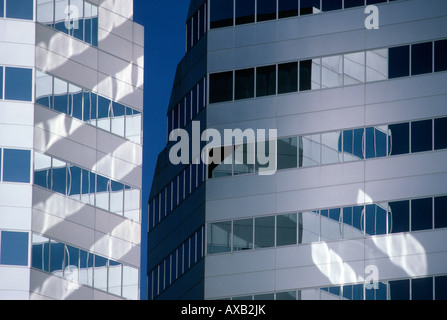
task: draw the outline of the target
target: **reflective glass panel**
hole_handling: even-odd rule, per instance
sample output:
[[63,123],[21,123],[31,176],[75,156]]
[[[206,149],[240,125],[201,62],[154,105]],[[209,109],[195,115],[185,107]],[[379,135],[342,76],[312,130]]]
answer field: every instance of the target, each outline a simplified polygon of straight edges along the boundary
[[320,12],[320,0],[300,0],[300,15],[314,14]]
[[223,222],[208,224],[207,241],[207,250],[209,254],[225,252],[231,252],[231,222],[229,221],[227,222]]
[[[92,5],[91,8],[91,30],[92,32],[91,41],[92,39],[91,44],[96,47],[98,46],[98,7],[94,5]],[[87,19],[87,17],[88,11],[85,14]],[[87,4],[87,2],[84,3]]]
[[446,149],[447,147],[447,118],[442,118],[438,119],[435,119],[434,138],[434,144],[435,150]]
[[299,150],[299,167],[305,167],[318,166],[320,163],[320,135],[311,135],[307,136],[299,137],[299,143],[300,141]]
[[124,193],[124,185],[118,182],[111,180],[110,189],[111,187],[110,194],[110,211],[119,215],[123,215]]
[[274,300],[274,293],[270,293],[272,294],[264,294],[254,295],[253,300],[257,300],[266,301]]
[[386,234],[387,228],[387,210],[385,210],[386,206],[381,206],[373,204],[374,205],[367,205],[365,212],[365,231],[367,235],[379,235]]
[[0,100],[4,99],[3,98],[3,82],[4,74],[3,72],[4,68],[0,66]]
[[388,49],[380,49],[378,50],[366,51],[366,81],[368,82],[384,80],[388,80]]
[[387,298],[387,284],[382,282],[377,282],[379,283],[367,283],[372,287],[365,286],[365,296],[366,300],[386,300]]
[[254,70],[252,67],[251,69],[237,70],[235,72],[235,100],[245,99],[254,97]]
[[359,52],[357,53],[353,53],[344,55],[344,60],[343,64],[344,70],[344,85],[347,85],[363,83],[365,82],[365,52]]
[[64,259],[65,245],[62,243],[52,240],[50,242],[50,273],[60,277],[63,277],[64,265]]
[[262,248],[273,247],[275,244],[275,216],[269,217],[255,218],[255,248]]
[[364,206],[356,206],[354,207],[347,207],[343,208],[343,235],[345,239],[357,239],[363,237],[363,232],[364,228],[362,222],[363,221],[362,217],[364,213]]
[[80,201],[81,189],[81,174],[82,170],[78,167],[69,164],[68,167],[68,186],[67,195],[74,199],[78,201]]
[[410,300],[410,280],[398,280],[394,281],[390,281],[389,284],[389,293],[390,295],[389,300]]
[[210,27],[211,29],[215,28],[219,28],[233,25],[233,0],[210,0]]
[[107,290],[107,281],[108,275],[107,271],[108,261],[106,258],[96,255],[95,254],[94,261],[94,276],[93,274],[94,279],[93,284],[94,284],[94,288],[105,291]]
[[6,17],[9,18],[33,20],[33,16],[34,12],[33,7],[33,0],[9,0],[7,1],[6,2]]
[[233,98],[233,71],[218,73],[210,75],[209,94],[209,102],[214,103],[227,101],[231,101]]
[[96,202],[96,206],[100,208],[105,210],[109,210],[109,197],[110,179],[104,177],[99,175],[97,175],[96,186],[96,198],[95,196]]
[[435,63],[434,68],[435,72],[446,71],[447,69],[447,61],[446,56],[447,58],[447,40],[441,40],[439,41],[435,41]]
[[83,284],[90,286],[93,286],[93,266],[94,256],[93,254],[86,251],[80,250],[80,266],[79,281],[82,285]]
[[298,244],[305,244],[319,241],[320,229],[320,217],[318,211],[314,212],[311,211],[307,212],[302,212],[298,213]]
[[255,21],[255,0],[237,0],[235,1],[236,7],[236,25],[251,23]]
[[320,210],[321,218],[321,240],[324,241],[341,239],[342,235],[341,213],[339,208],[334,209],[324,210]]
[[276,246],[293,245],[297,245],[297,214],[289,214],[287,215],[277,215],[276,228],[277,228],[276,233]]
[[446,228],[447,226],[447,196],[442,196],[444,197],[436,197],[435,200],[435,228]]
[[409,225],[410,217],[410,205],[408,199],[407,201],[389,202],[389,208],[391,217],[390,226],[389,228],[391,233],[408,232],[410,229]]
[[300,61],[300,91],[320,89],[321,85],[321,59],[314,59],[310,60]]
[[93,16],[92,15],[92,11],[93,5],[87,2],[84,2],[84,41],[90,44],[92,44],[92,20]]
[[34,158],[34,184],[42,187],[47,189],[51,189],[51,161],[52,161],[51,157],[42,154],[35,151]]
[[6,100],[27,101],[32,101],[32,69],[5,67],[5,91],[4,95]]
[[236,145],[234,148],[234,175],[239,175],[246,174],[254,172],[255,158],[255,143],[248,143],[250,144]]
[[411,71],[412,75],[415,75],[427,73],[431,73],[433,69],[433,42],[426,42],[428,43],[415,44],[411,46]]
[[109,263],[108,284],[108,292],[116,295],[121,296],[122,280],[122,266],[120,263],[110,260],[109,259]]
[[84,1],[82,0],[70,0],[70,5],[69,10],[68,8],[70,15],[68,16],[72,19],[69,22],[70,29],[69,30],[69,34],[82,41],[83,41],[83,33],[84,25],[83,21],[84,13]]
[[65,162],[55,159],[53,159],[52,174],[52,190],[58,193],[65,195],[67,191],[66,189],[67,183],[67,165]]
[[328,88],[342,86],[343,84],[343,56],[334,56],[330,57],[322,58],[322,88]]
[[291,62],[293,63],[279,64],[278,67],[278,93],[280,94],[292,92],[296,92],[298,89],[298,62]]
[[321,162],[323,165],[326,164],[341,163],[341,153],[339,152],[341,143],[340,145],[341,133],[339,132],[332,132],[330,133],[325,133],[321,135],[322,140],[321,145],[322,143],[321,156]]
[[297,160],[298,162],[298,154],[297,137],[290,137],[292,138],[278,139],[277,142],[277,170],[292,168],[298,168]]
[[385,157],[387,148],[387,129],[386,125],[385,127],[372,127],[366,128],[365,149],[365,155],[366,159],[381,157]]
[[387,2],[387,0],[366,0],[366,3],[367,5],[374,4]]
[[277,292],[276,295],[276,300],[296,300],[297,298],[297,296],[296,291],[289,291],[285,292]]
[[[217,148],[211,149],[210,154],[210,158],[214,159],[213,163],[209,165],[209,169],[211,170],[213,178],[217,177],[230,176],[232,175],[232,153],[233,146],[229,146],[227,147]],[[219,161],[220,158],[220,163]]]
[[[133,110],[129,108],[126,108],[126,138],[133,142],[140,144],[141,144],[142,124],[142,113],[136,110]],[[130,110],[132,110],[132,112],[130,115]]]
[[33,234],[32,239],[32,267],[49,273],[49,239],[38,235]]
[[56,30],[58,30],[67,34],[69,30],[67,29],[68,23],[66,23],[66,19],[67,15],[65,12],[65,10],[68,6],[69,5],[68,0],[55,0],[55,26]]
[[95,174],[89,172],[85,170],[82,170],[82,189],[81,200],[82,202],[87,204],[94,205],[95,203],[95,191],[96,179]]
[[4,16],[4,0],[0,0],[0,18],[3,18]]
[[113,116],[111,120],[111,132],[123,137],[124,137],[125,133],[125,117],[126,107],[118,103],[114,102],[112,104],[113,112]]
[[[37,0],[37,22],[41,23],[50,27],[53,27],[54,17],[54,1],[52,0]],[[3,0],[1,0],[0,3],[3,3]]]
[[96,126],[97,103],[97,95],[91,92],[85,91],[84,90],[83,109],[83,120],[88,123],[94,126]]
[[98,96],[98,116],[97,125],[98,127],[107,131],[110,131],[111,120],[110,117],[112,116],[111,107],[111,102],[110,100],[100,96]]
[[426,230],[432,229],[432,212],[433,207],[432,198],[426,198],[424,199],[419,199],[411,200],[411,231]]
[[[51,76],[36,70],[36,103],[50,108],[52,106],[53,84],[53,77]],[[0,70],[1,72],[1,67]]]
[[3,160],[3,181],[7,182],[30,183],[31,152],[28,150],[4,149]]
[[271,172],[277,169],[277,140],[272,140],[262,141],[258,140],[256,144],[255,171],[263,173],[266,172]]
[[405,154],[409,153],[409,123],[403,123],[401,124],[389,125],[389,143],[388,147],[389,151],[388,150],[389,155],[396,155]]
[[435,277],[435,300],[447,300],[447,276],[438,276],[440,277]]
[[28,266],[28,249],[29,235],[25,232],[21,232],[1,231],[0,247],[0,265]]
[[432,276],[427,278],[415,279],[411,279],[412,293],[412,300],[433,300],[433,280]]
[[258,22],[263,21],[276,19],[276,0],[258,0],[257,3],[257,20]]
[[77,248],[67,245],[65,245],[65,264],[64,277],[70,281],[79,282],[79,254],[80,250]]
[[298,15],[298,1],[296,0],[278,0],[278,17],[281,18],[296,16]]
[[343,0],[322,0],[322,10],[323,12],[326,11],[341,10],[343,5]]
[[345,9],[360,6],[364,6],[365,4],[365,0],[344,0],[344,7]]
[[433,144],[432,139],[433,135],[432,120],[425,120],[423,121],[417,121],[411,123],[411,152],[415,153],[416,152],[431,151],[433,148],[432,144]]
[[67,114],[68,92],[68,86],[67,82],[64,81],[56,78],[54,78],[54,103],[53,108],[57,111]]
[[343,299],[347,300],[351,300],[356,301],[363,300],[363,285],[361,284],[357,284],[359,285],[351,285],[343,286]]
[[364,159],[363,150],[364,142],[364,129],[357,129],[353,130],[347,130],[343,132],[343,141],[344,161],[355,161]]
[[276,95],[276,65],[272,66],[258,67],[256,70],[256,96],[259,97],[270,95]]
[[410,52],[408,44],[407,46],[395,47],[389,49],[389,79],[395,78],[409,76],[409,72],[410,64],[409,60],[410,58]]
[[83,98],[83,93],[82,88],[76,86],[71,84],[69,84],[68,104],[69,108],[69,115],[78,119],[82,121],[83,117],[82,115],[83,109],[83,104],[82,106]]

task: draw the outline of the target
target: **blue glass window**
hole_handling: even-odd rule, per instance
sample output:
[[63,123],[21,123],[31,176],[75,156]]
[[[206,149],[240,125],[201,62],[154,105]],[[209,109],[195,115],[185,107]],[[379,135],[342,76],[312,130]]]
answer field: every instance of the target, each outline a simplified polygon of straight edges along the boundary
[[251,23],[255,21],[255,0],[236,0],[236,25],[246,24],[247,23]]
[[429,278],[413,279],[411,280],[412,288],[412,300],[433,300],[433,278],[431,277],[427,277]]
[[4,16],[4,0],[0,0],[0,17],[3,18]]
[[93,125],[96,126],[97,104],[97,95],[91,92],[88,92],[84,91],[83,106],[83,121],[84,121]]
[[342,0],[322,0],[322,11],[326,11],[341,10],[343,5],[343,4]]
[[[3,99],[3,67],[0,66],[0,100]],[[2,5],[0,2],[0,6]],[[1,18],[1,14],[0,16]]]
[[363,6],[365,5],[365,0],[344,0],[344,7],[345,9],[354,7]]
[[95,254],[94,265],[94,279],[93,283],[95,288],[105,291],[107,290],[107,269],[108,261],[106,258],[96,255]]
[[113,113],[113,117],[111,121],[111,132],[123,137],[124,137],[125,133],[125,117],[126,107],[121,104],[114,102],[112,103]]
[[431,73],[433,65],[432,59],[433,59],[433,42],[428,42],[426,43],[416,44],[411,46],[412,51],[411,56],[412,64],[411,62],[412,70],[412,75],[415,75],[427,73]]
[[300,15],[304,15],[316,13],[320,12],[320,0],[300,0]]
[[343,141],[344,161],[350,161],[359,160],[364,158],[363,153],[363,143],[364,129],[356,129],[354,130],[348,130],[343,132]]
[[438,300],[447,300],[447,276],[438,276],[440,277],[435,277],[435,299]]
[[257,20],[258,22],[263,21],[276,19],[276,0],[258,0],[257,3]]
[[79,280],[81,284],[83,284],[91,286],[93,285],[93,267],[94,255],[88,252],[81,250],[80,251],[80,275]]
[[35,152],[34,159],[34,184],[51,190],[51,170],[52,162],[51,157]]
[[110,124],[111,106],[111,102],[110,100],[100,96],[98,96],[98,118],[97,125],[98,127],[107,131],[110,131],[110,127],[111,123]]
[[34,14],[33,5],[34,0],[8,0],[10,1],[6,1],[6,17],[9,18],[33,20],[33,12]]
[[389,145],[389,155],[396,155],[405,154],[409,153],[409,123],[403,123],[401,124],[389,125],[390,136],[389,139],[390,140]]
[[68,106],[68,83],[62,80],[55,78],[54,79],[54,110],[67,114]]
[[83,109],[83,104],[82,106],[83,98],[83,90],[75,85],[69,84],[68,104],[69,108],[69,115],[78,119],[82,121],[83,117],[82,115]]
[[296,0],[279,0],[278,3],[278,14],[279,18],[284,18],[288,17],[297,16],[298,14],[298,1]]
[[366,234],[371,235],[377,235],[386,234],[386,211],[381,207],[377,205],[366,205],[366,215],[365,219],[366,225]]
[[438,119],[435,119],[434,138],[434,142],[435,150],[446,149],[447,147],[447,118],[442,118]]
[[3,181],[10,182],[29,183],[30,181],[31,152],[28,150],[24,150],[4,149],[3,166]]
[[249,98],[254,98],[254,70],[252,67],[251,69],[235,70],[235,99],[237,100]]
[[81,188],[81,174],[82,170],[78,167],[69,164],[68,169],[68,182],[69,180],[68,186],[67,195],[78,201],[80,200]]
[[69,34],[82,41],[83,41],[83,31],[84,27],[83,23],[84,11],[84,5],[83,0],[70,0],[71,11],[70,19],[71,17],[72,21],[70,21],[71,25],[71,29],[69,30]]
[[80,250],[77,248],[67,245],[65,247],[65,264],[64,277],[72,281],[78,282],[79,280],[79,254]]
[[0,264],[5,265],[24,266],[28,266],[28,247],[29,237],[28,233],[22,232],[17,232],[1,231],[1,238],[0,242],[1,246],[0,255]]
[[392,48],[389,49],[389,79],[395,78],[409,76],[409,70],[410,62],[409,64],[410,52],[408,44],[407,46],[404,46]]
[[211,0],[210,3],[210,27],[211,29],[215,28],[219,28],[233,25],[233,0]]
[[67,183],[67,165],[65,162],[54,159],[53,158],[52,179],[52,190],[58,193],[65,195],[67,191],[66,189]]
[[442,196],[444,197],[436,197],[435,200],[435,228],[446,228],[447,226],[447,196]]
[[365,296],[366,300],[386,300],[387,298],[387,284],[386,284],[382,282],[377,282],[379,283],[375,283],[373,288],[366,288],[365,292]]
[[52,273],[58,276],[63,276],[64,264],[64,253],[65,245],[62,243],[51,240],[50,243],[50,273]]
[[365,155],[367,159],[382,157],[386,156],[386,151],[387,135],[386,131],[378,128],[372,127],[368,127],[370,128],[366,128],[366,136],[365,143],[366,141]]
[[396,281],[391,281],[389,282],[390,292],[390,300],[410,300],[410,280],[398,280]]
[[32,101],[32,69],[17,68],[5,67],[5,99],[9,100],[28,101]]
[[276,65],[271,66],[259,67],[256,70],[256,96],[259,97],[271,95],[276,95]]
[[42,237],[37,235],[33,235],[32,240],[33,244],[32,245],[32,267],[49,273],[49,248],[50,244],[48,238]]
[[447,40],[442,40],[440,41],[436,41],[435,44],[435,72],[446,71],[447,69]]
[[411,231],[425,230],[432,229],[432,206],[433,208],[432,198],[427,198],[423,199],[417,199],[411,201]]
[[433,135],[432,126],[432,120],[425,120],[423,121],[411,122],[411,152],[419,152],[428,151],[432,150],[432,139]]
[[410,204],[408,200],[406,201],[390,202],[389,205],[391,217],[390,226],[390,233],[408,232],[410,229],[409,225],[410,219]]
[[214,103],[227,101],[231,101],[233,98],[233,71],[218,73],[210,75],[209,93],[209,97],[210,103]]

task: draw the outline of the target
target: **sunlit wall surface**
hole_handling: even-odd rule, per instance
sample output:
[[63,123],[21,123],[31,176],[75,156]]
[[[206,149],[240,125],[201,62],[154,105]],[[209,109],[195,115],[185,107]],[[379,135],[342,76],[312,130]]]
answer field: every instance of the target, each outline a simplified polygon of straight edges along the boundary
[[133,1],[85,0],[0,0],[0,130],[0,299],[139,299],[140,279],[142,157],[142,115],[143,109],[144,29],[133,22]]
[[[174,240],[169,234],[175,224],[203,210],[204,234],[192,229],[163,256],[154,243],[153,252],[156,261],[148,268],[149,298],[160,299],[172,297],[172,292],[197,282],[197,277],[204,276],[203,293],[194,297],[208,299],[292,299],[347,299],[351,300],[398,299],[446,299],[447,253],[445,245],[447,238],[447,120],[447,62],[447,4],[441,0],[426,1],[420,0],[209,0],[205,4],[192,1],[187,21],[187,53],[184,60],[197,61],[206,54],[206,115],[201,128],[215,128],[223,135],[225,129],[277,129],[276,159],[277,171],[274,175],[260,176],[251,143],[236,143],[221,148],[222,163],[206,167],[202,176],[200,167],[192,164],[167,175],[170,169],[159,170],[149,204],[149,238]],[[192,113],[182,99],[196,82],[186,82],[192,77],[185,76],[183,93],[175,85],[167,117],[170,128],[187,127]],[[202,6],[208,10],[206,36],[200,34],[196,43],[194,26],[203,19],[193,11]],[[371,13],[365,11],[366,5],[376,5],[379,29],[368,30],[364,24]],[[160,169],[167,157],[162,154],[159,159]],[[206,49],[201,47],[202,38],[206,39]],[[203,259],[204,269],[196,270]],[[179,185],[190,187],[186,193]],[[192,201],[204,201],[193,206]],[[191,68],[191,75],[199,72]]]

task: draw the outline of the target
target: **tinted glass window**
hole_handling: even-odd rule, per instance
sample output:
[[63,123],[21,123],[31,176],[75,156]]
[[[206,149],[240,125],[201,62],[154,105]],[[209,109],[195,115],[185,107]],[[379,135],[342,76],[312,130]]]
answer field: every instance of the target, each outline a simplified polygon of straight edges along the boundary
[[277,292],[276,295],[276,300],[295,300],[297,299],[296,295],[296,291],[289,291],[285,292]]
[[251,23],[255,21],[255,0],[236,0],[236,24],[238,25],[242,24]]
[[367,5],[374,4],[387,2],[387,0],[366,0],[366,3]]
[[364,228],[362,219],[363,221],[364,206],[357,206],[355,207],[347,207],[343,208],[343,235],[345,239],[354,239],[363,237],[363,232]]
[[352,161],[359,160],[364,158],[363,151],[363,145],[364,129],[356,129],[354,130],[348,130],[343,132],[343,141],[344,161]]
[[47,107],[51,107],[52,106],[53,84],[53,77],[51,76],[38,71],[36,71],[36,103]]
[[322,11],[329,11],[336,10],[340,10],[342,9],[343,1],[341,0],[322,0]]
[[410,300],[410,280],[399,280],[395,281],[390,281],[389,284],[390,295],[389,299],[392,300]]
[[107,290],[107,267],[108,261],[106,258],[96,255],[95,254],[94,265],[94,279],[93,283],[95,288],[102,290]]
[[276,0],[258,0],[257,3],[257,21],[264,21],[269,20],[276,19]]
[[98,96],[98,116],[97,125],[98,127],[107,131],[110,131],[110,124],[111,108],[111,102],[110,100],[100,96]]
[[401,201],[397,202],[390,202],[389,205],[391,217],[390,229],[390,233],[408,232],[410,230],[409,225],[410,218],[409,207],[409,201]]
[[320,0],[300,0],[300,15],[305,15],[309,14],[318,13],[320,12]]
[[342,158],[341,149],[341,136],[342,138],[341,132],[332,132],[330,133],[326,133],[321,135],[321,145],[322,143],[321,152],[321,164],[329,164],[340,163]]
[[64,249],[65,247],[63,243],[61,243],[51,240],[50,243],[50,272],[58,276],[63,276],[64,264]]
[[388,74],[390,79],[395,78],[409,76],[409,56],[410,52],[409,50],[409,46],[403,46],[401,47],[389,48],[389,70]]
[[296,0],[278,0],[278,14],[279,18],[284,18],[298,15],[298,1]]
[[69,93],[68,97],[69,107],[69,115],[76,118],[80,120],[82,120],[83,116],[82,117],[83,108],[82,103],[83,93],[82,89],[74,85],[70,84],[69,85]]
[[366,81],[368,82],[384,80],[388,79],[388,74],[389,68],[388,57],[389,53],[388,49],[382,49],[378,50],[366,51]]
[[394,155],[405,154],[409,153],[409,123],[405,123],[401,124],[389,125],[389,155]]
[[40,270],[48,272],[49,270],[49,239],[47,238],[36,235],[33,235],[32,240],[32,267]]
[[254,172],[255,156],[255,143],[248,143],[250,144],[236,145],[234,148],[234,175],[240,175]]
[[378,127],[371,127],[366,129],[366,137],[365,141],[366,145],[365,150],[365,155],[367,159],[386,156],[387,138],[387,132],[386,134],[387,129],[386,127],[382,128]]
[[256,96],[259,97],[276,94],[276,65],[271,66],[259,67],[256,71]]
[[342,86],[343,84],[343,56],[334,56],[330,57],[322,58],[322,79],[321,77],[322,88],[328,88]]
[[427,198],[425,199],[417,199],[411,201],[411,229],[412,231],[432,229],[432,198]]
[[255,248],[260,248],[273,247],[275,240],[275,217],[274,216],[270,217],[255,218]]
[[9,100],[32,101],[32,69],[15,68],[7,67],[5,69],[5,99]]
[[124,137],[125,133],[125,119],[126,107],[121,104],[114,102],[113,101],[112,106],[113,116],[111,120],[111,132],[123,137]]
[[0,255],[0,264],[4,265],[27,266],[28,264],[28,233],[21,232],[17,232],[1,231],[1,238],[0,242],[1,246]]
[[69,4],[69,0],[58,0],[56,1],[55,2],[55,29],[65,33],[66,33],[67,35],[69,30],[67,28],[68,24],[66,24],[66,18],[67,14],[65,13],[65,9],[67,8]]
[[321,59],[315,59],[311,60],[300,61],[300,91],[304,91],[314,89],[319,89],[321,86]]
[[290,63],[282,64],[278,65],[278,93],[281,94],[291,92],[296,92],[298,89],[298,62],[294,62]]
[[347,85],[363,83],[365,82],[365,52],[361,52],[357,53],[348,54],[344,55],[343,65],[344,67],[344,85]]
[[434,139],[435,149],[435,150],[446,149],[447,147],[447,118],[443,118],[439,119],[435,119]]
[[4,0],[0,0],[0,17],[4,17]]
[[435,198],[435,228],[446,228],[447,226],[447,196],[443,196],[445,197],[439,197]]
[[334,208],[336,209],[322,210],[320,211],[321,215],[321,240],[324,241],[341,239],[342,235],[341,216],[341,210],[338,208]]
[[221,222],[219,223],[213,223],[208,225],[208,236],[207,234],[208,242],[208,253],[213,254],[211,253],[231,252],[231,222]]
[[306,212],[298,213],[298,244],[303,244],[315,242],[319,242],[320,228],[320,218],[318,210],[317,212]]
[[81,250],[80,251],[80,271],[79,280],[81,284],[83,284],[91,286],[93,285],[93,267],[94,255],[88,252]]
[[427,120],[423,121],[411,122],[411,152],[419,152],[428,151],[432,150],[432,138],[433,134],[432,127],[432,120]]
[[292,168],[297,168],[298,153],[297,142],[297,137],[291,137],[293,138],[278,139],[277,144],[277,170]]
[[246,69],[242,70],[235,70],[235,100],[250,98],[254,98],[254,69]]
[[65,162],[54,159],[53,158],[53,163],[52,176],[53,180],[52,185],[52,190],[61,194],[66,194],[67,176],[67,169],[66,164]]
[[440,41],[436,41],[435,44],[435,72],[446,71],[447,69],[447,40],[442,40]]
[[297,214],[290,214],[288,215],[281,215],[277,216],[277,230],[276,237],[277,235],[276,246],[292,245],[297,244]]
[[22,150],[4,149],[3,166],[3,181],[9,182],[30,183],[30,172],[31,152],[28,150]]
[[210,29],[217,28],[228,26],[233,26],[233,0],[211,0],[210,3]]
[[311,135],[307,136],[299,137],[299,167],[305,167],[318,166],[320,163],[320,135]]
[[411,65],[412,67],[412,75],[415,75],[427,73],[431,73],[432,71],[433,43],[429,41],[428,43],[424,43],[412,45],[412,55],[411,53],[412,61]]
[[433,278],[429,277],[429,278],[416,279],[412,279],[411,281],[412,287],[412,300],[433,300]]
[[68,86],[67,82],[64,81],[56,78],[54,78],[54,109],[57,111],[67,114],[68,92]]
[[6,17],[10,18],[23,19],[32,20],[33,18],[33,0],[10,0],[6,1]]
[[220,73],[210,75],[209,100],[210,103],[214,103],[227,101],[231,101],[233,98],[233,71],[228,72]]
[[345,9],[348,8],[360,6],[364,6],[365,4],[365,0],[344,0],[344,7]]
[[447,276],[442,276],[438,277],[435,277],[435,299],[438,300],[447,300]]
[[245,220],[239,220],[233,222],[233,250],[236,251],[244,250],[248,250],[253,248],[253,219],[247,219]]
[[82,41],[83,39],[83,27],[84,29],[83,22],[84,13],[83,10],[84,10],[83,3],[85,1],[79,0],[70,0],[71,11],[72,13],[70,17],[72,20],[70,21],[71,27],[69,31],[70,35]]
[[78,282],[79,280],[79,254],[80,250],[77,248],[67,245],[65,247],[65,268],[64,277],[72,281]]
[[[0,67],[0,100],[3,99],[3,76],[4,78],[3,73],[3,67]],[[1,6],[1,2],[0,4]],[[1,14],[0,16],[1,18]]]
[[67,195],[74,199],[78,201],[80,201],[81,188],[81,174],[82,170],[78,167],[69,164],[68,169],[68,186]]

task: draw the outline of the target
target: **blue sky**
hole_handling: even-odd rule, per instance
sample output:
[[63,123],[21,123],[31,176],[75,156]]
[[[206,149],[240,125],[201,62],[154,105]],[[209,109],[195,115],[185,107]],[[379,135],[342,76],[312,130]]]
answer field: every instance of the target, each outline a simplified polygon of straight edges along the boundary
[[[147,222],[147,204],[158,154],[163,150],[166,140],[166,115],[171,91],[177,65],[185,54],[185,25],[190,0],[134,0],[134,21],[145,27],[145,56],[144,113],[143,183],[142,210],[143,214],[142,229],[143,235],[141,272],[144,279],[147,272],[145,264],[146,258],[145,233]],[[142,297],[145,297],[146,282],[142,280]]]

